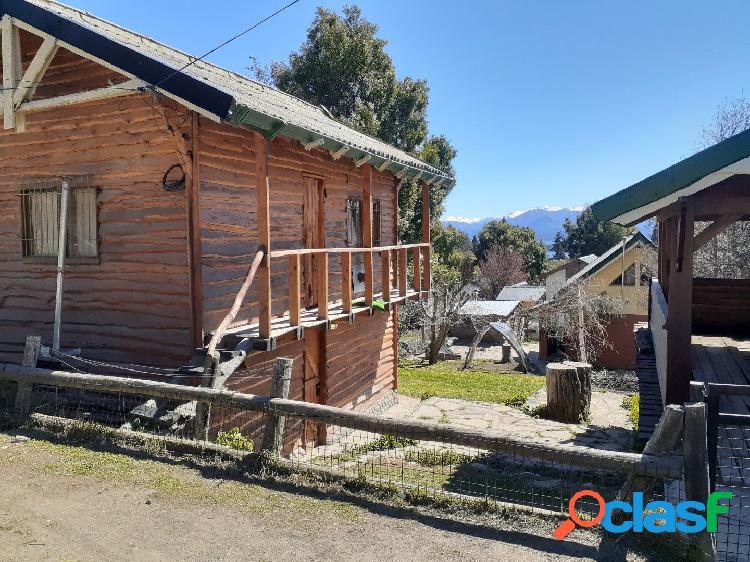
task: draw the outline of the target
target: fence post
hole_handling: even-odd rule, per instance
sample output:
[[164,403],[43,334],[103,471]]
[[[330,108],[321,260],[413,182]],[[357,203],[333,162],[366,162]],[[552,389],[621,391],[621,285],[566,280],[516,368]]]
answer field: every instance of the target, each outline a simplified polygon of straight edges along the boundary
[[[696,501],[706,505],[710,491],[707,439],[707,425],[706,406],[704,402],[685,403],[684,412],[683,457],[683,468],[686,499],[690,501]],[[706,560],[712,561],[716,560],[716,548],[713,534],[704,531],[693,536],[695,543],[704,555]]]
[[[285,417],[268,411],[267,415],[262,442],[262,450],[267,451],[275,455],[279,455],[282,449]],[[270,397],[288,399],[292,373],[293,360],[288,358],[278,358],[275,362]]]
[[[15,408],[19,416],[23,418],[29,415],[31,410],[31,396],[33,387],[33,383],[22,382],[19,378],[17,386],[17,391],[15,401]],[[41,336],[27,336],[22,363],[23,367],[36,367],[41,347]]]

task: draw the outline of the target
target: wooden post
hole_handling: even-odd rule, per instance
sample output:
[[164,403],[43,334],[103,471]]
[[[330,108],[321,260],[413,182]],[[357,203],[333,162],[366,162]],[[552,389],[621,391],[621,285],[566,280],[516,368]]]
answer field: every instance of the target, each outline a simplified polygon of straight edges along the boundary
[[192,337],[194,347],[201,347],[203,343],[203,314],[202,291],[202,261],[200,211],[200,115],[193,110],[192,115],[191,140],[191,174],[186,174],[186,207],[190,272],[190,291],[191,305]]
[[574,363],[551,363],[547,365],[546,375],[547,389],[547,408],[551,417],[556,420],[566,422],[578,423],[586,420],[590,411],[591,392],[590,375],[591,365],[583,363]]
[[[684,410],[683,458],[685,494],[688,501],[696,501],[706,505],[710,491],[709,468],[707,442],[707,426],[706,407],[705,403],[685,403]],[[716,560],[716,547],[713,534],[704,531],[691,537],[699,548],[709,560]]]
[[681,404],[689,400],[689,386],[692,375],[691,349],[692,321],[693,261],[694,207],[691,200],[680,200],[676,237],[670,248],[669,311],[667,322],[667,364],[666,403]]
[[501,359],[501,363],[505,364],[510,362],[511,354],[511,346],[507,344],[503,344],[501,347],[502,353]]
[[400,248],[398,251],[398,289],[400,297],[405,297],[407,292],[407,281],[408,259],[407,248]]
[[352,308],[352,274],[351,257],[353,255],[349,252],[342,252],[341,256],[342,274],[342,311],[345,313],[350,313]]
[[323,320],[328,318],[328,252],[321,252],[314,254],[314,258],[316,265],[316,281],[317,297],[318,319]]
[[419,298],[419,294],[421,290],[421,269],[420,265],[421,251],[421,247],[415,247],[412,249],[413,269],[413,288],[417,293],[417,298]]
[[[372,167],[368,164],[363,165],[363,188],[362,211],[362,235],[364,248],[372,248],[372,195],[371,191],[372,185]],[[364,258],[365,292],[365,304],[371,307],[373,300],[374,273],[373,262],[373,256],[371,251],[364,251]]]
[[[431,239],[430,226],[430,199],[429,186],[426,182],[422,182],[422,237],[424,243],[430,243]],[[429,292],[430,288],[430,280],[431,276],[430,265],[430,248],[427,246],[422,248],[423,257],[424,259],[423,268],[422,291]]]
[[[27,417],[31,410],[31,396],[33,387],[32,383],[21,382],[20,379],[17,386],[17,391],[15,401],[15,408],[18,415],[22,418]],[[36,367],[41,347],[41,336],[27,336],[22,363],[23,367]]]
[[391,271],[390,250],[384,250],[380,252],[381,256],[381,267],[382,289],[382,300],[389,303],[391,299]]
[[266,339],[271,338],[271,315],[272,307],[271,284],[271,259],[269,253],[271,249],[270,230],[270,190],[268,172],[267,140],[262,134],[255,132],[256,183],[257,227],[258,235],[258,246],[264,248],[266,252],[258,272],[259,324],[259,337]]
[[[262,442],[262,450],[267,451],[279,457],[282,449],[285,417],[274,413],[267,413]],[[278,358],[275,362],[270,398],[278,398],[287,399],[289,395],[290,385],[291,383],[293,360],[288,358]]]
[[288,257],[288,276],[289,298],[290,324],[293,326],[299,326],[301,321],[300,298],[301,298],[300,291],[301,284],[300,273],[300,254],[293,254]]

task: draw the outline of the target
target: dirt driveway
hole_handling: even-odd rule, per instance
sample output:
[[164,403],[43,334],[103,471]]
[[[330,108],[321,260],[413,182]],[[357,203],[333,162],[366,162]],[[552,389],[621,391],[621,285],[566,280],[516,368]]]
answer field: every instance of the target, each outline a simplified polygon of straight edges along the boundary
[[1,560],[492,560],[569,560],[626,559],[606,548],[600,553],[594,537],[582,533],[561,544],[549,536],[554,524],[545,520],[471,516],[453,517],[362,500],[344,499],[307,487],[268,483],[261,484],[202,476],[201,469],[38,441],[12,443],[9,435],[0,434],[0,556]]

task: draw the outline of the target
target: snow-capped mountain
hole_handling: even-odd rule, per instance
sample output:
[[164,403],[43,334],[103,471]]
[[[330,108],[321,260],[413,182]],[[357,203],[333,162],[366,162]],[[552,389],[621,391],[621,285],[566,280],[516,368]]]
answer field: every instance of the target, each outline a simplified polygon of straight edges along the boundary
[[553,240],[556,233],[562,230],[562,225],[567,217],[573,222],[583,210],[582,206],[567,208],[545,206],[526,210],[517,210],[500,217],[475,218],[456,216],[448,216],[443,221],[443,225],[451,225],[467,234],[471,238],[479,233],[485,224],[493,220],[504,220],[516,226],[529,227],[535,231],[538,238],[549,245]]

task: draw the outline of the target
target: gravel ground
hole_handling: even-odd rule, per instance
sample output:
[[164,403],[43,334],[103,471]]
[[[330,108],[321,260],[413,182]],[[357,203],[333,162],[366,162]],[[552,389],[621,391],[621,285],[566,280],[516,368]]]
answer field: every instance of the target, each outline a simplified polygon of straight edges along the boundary
[[637,374],[633,371],[627,370],[600,370],[591,373],[591,378],[592,386],[602,389],[627,392],[637,392],[639,391]]

